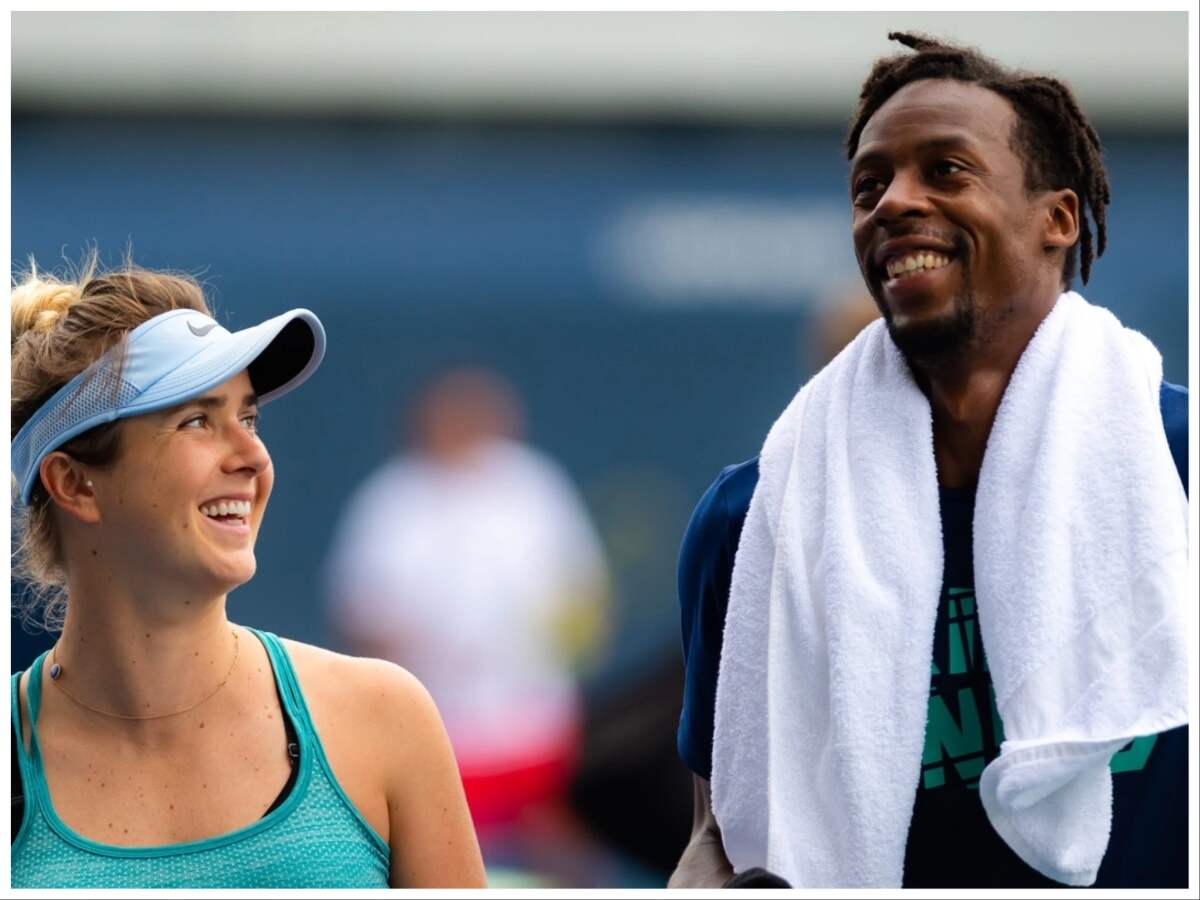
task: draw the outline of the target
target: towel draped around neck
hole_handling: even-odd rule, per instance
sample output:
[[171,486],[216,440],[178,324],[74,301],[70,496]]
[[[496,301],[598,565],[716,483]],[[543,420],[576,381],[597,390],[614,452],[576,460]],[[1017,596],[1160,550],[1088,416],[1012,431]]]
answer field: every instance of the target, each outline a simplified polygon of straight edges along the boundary
[[[899,887],[921,765],[935,621],[944,567],[931,408],[882,322],[874,322],[800,391],[770,431],[760,455],[759,477],[736,554],[717,685],[712,782],[713,809],[735,871],[762,865],[800,887]],[[1128,740],[1187,722],[1188,664],[1185,626],[1187,562],[1186,501],[1158,417],[1161,358],[1151,343],[1075,293],[1065,293],[1039,327],[1012,374],[991,430],[977,488],[974,524],[975,589],[982,634],[1006,740],[980,779],[980,797],[993,828],[1028,865],[1067,885],[1092,884],[1109,841],[1112,795],[1109,760]]]

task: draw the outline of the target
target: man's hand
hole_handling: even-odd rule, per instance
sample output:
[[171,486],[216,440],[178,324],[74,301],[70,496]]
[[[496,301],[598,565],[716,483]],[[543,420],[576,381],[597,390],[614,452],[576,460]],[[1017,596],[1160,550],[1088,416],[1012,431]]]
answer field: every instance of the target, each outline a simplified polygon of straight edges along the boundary
[[732,867],[725,855],[719,828],[711,809],[711,790],[709,781],[693,775],[694,815],[691,838],[667,884],[667,888],[720,888],[734,875]]

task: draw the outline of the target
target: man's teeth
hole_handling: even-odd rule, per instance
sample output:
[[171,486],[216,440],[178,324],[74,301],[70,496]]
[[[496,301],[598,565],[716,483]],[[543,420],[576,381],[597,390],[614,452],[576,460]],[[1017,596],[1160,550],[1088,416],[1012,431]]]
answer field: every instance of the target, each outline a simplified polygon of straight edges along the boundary
[[208,505],[202,506],[201,511],[205,516],[215,517],[231,515],[245,517],[249,515],[251,508],[251,501],[223,500]]
[[944,255],[930,252],[921,252],[894,258],[888,262],[886,268],[888,276],[894,278],[912,272],[924,269],[935,269],[943,267],[950,262],[950,258]]

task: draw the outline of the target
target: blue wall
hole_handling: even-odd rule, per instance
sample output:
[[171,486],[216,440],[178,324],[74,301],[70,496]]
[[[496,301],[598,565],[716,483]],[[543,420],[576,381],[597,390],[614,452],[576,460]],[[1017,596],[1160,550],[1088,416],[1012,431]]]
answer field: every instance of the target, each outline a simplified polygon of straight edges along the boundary
[[[806,333],[818,291],[853,277],[840,134],[781,130],[423,126],[359,122],[16,118],[12,130],[12,253],[16,264],[32,253],[45,269],[93,244],[112,262],[130,245],[139,264],[200,273],[225,322],[236,329],[291,306],[312,307],[326,323],[331,345],[324,367],[301,392],[265,410],[263,429],[279,472],[260,546],[260,575],[230,598],[233,617],[305,640],[331,642],[322,607],[320,564],[347,494],[394,444],[398,412],[421,377],[450,362],[490,363],[512,378],[527,399],[532,441],[557,456],[579,481],[614,560],[622,614],[618,647],[598,683],[614,683],[677,642],[674,585],[675,550],[693,503],[722,465],[754,455],[772,420],[811,369]],[[1187,369],[1187,156],[1185,135],[1106,141],[1113,191],[1109,249],[1084,293],[1151,337],[1163,351],[1167,378],[1183,383]],[[798,222],[795,291],[777,290],[788,261],[768,256],[726,281],[691,272],[697,290],[655,288],[656,250],[629,221],[696,222],[704,235],[714,208],[743,210],[754,222]],[[750,229],[743,256],[766,252]],[[630,243],[642,269],[622,265]]]

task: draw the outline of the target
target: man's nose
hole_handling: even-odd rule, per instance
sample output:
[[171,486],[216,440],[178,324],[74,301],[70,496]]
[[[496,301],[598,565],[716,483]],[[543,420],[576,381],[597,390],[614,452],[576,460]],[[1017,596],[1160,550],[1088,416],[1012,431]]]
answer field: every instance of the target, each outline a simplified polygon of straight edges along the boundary
[[900,170],[895,173],[873,211],[873,217],[880,226],[907,217],[918,217],[928,215],[931,207],[925,185],[919,174],[911,170]]

